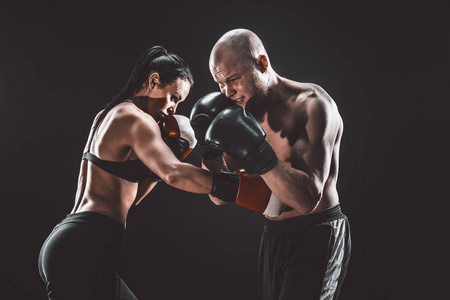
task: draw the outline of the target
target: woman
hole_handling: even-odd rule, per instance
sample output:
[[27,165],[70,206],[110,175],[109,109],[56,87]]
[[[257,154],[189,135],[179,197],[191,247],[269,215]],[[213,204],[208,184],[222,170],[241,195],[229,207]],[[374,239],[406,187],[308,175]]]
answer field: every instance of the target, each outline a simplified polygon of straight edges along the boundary
[[177,55],[166,51],[163,47],[155,46],[146,51],[136,64],[129,79],[120,93],[95,118],[85,149],[81,166],[75,204],[71,213],[57,225],[44,243],[39,258],[39,271],[47,287],[49,299],[137,299],[117,275],[119,263],[119,254],[123,239],[127,214],[131,206],[140,202],[156,184],[155,178],[159,177],[171,186],[190,192],[206,194],[210,193],[213,187],[213,176],[210,172],[186,163],[180,162],[163,140],[158,122],[174,114],[178,104],[185,100],[193,83],[191,71],[185,62]]

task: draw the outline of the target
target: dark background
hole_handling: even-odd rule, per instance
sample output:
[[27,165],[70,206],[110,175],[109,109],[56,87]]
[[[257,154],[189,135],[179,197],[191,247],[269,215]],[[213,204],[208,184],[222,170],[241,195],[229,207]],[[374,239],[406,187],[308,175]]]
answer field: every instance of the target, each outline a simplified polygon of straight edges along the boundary
[[[81,155],[93,117],[123,85],[141,52],[157,43],[182,56],[192,68],[196,82],[187,99],[178,109],[178,113],[188,116],[192,106],[199,97],[217,88],[208,70],[209,53],[216,40],[229,29],[247,28],[259,35],[266,47],[275,70],[283,77],[321,85],[337,101],[345,126],[341,153],[339,189],[343,211],[350,218],[353,243],[352,259],[340,299],[442,299],[448,289],[447,215],[449,198],[444,190],[448,184],[448,112],[445,104],[448,100],[449,12],[440,3],[429,1],[416,3],[388,1],[354,2],[286,1],[232,1],[223,2],[183,3],[158,1],[86,2],[0,2],[0,214],[1,242],[0,299],[45,299],[45,287],[38,274],[37,259],[41,244],[54,226],[72,208]],[[217,207],[204,195],[194,195],[160,184],[143,202],[129,212],[122,277],[140,299],[257,299],[257,254],[264,221],[263,215],[232,205]],[[200,165],[200,154],[197,148],[187,160],[193,164]]]

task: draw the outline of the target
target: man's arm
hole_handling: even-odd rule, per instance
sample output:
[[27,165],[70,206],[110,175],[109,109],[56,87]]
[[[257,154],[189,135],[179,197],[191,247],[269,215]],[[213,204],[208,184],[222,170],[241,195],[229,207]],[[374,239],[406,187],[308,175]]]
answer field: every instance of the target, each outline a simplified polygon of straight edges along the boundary
[[331,103],[320,101],[314,101],[308,104],[307,110],[308,120],[306,124],[306,136],[300,138],[293,146],[291,154],[291,167],[284,164],[279,161],[274,168],[261,176],[265,181],[274,194],[284,203],[302,214],[309,214],[317,205],[322,196],[325,183],[329,175],[333,151],[340,124],[340,117],[333,107]]

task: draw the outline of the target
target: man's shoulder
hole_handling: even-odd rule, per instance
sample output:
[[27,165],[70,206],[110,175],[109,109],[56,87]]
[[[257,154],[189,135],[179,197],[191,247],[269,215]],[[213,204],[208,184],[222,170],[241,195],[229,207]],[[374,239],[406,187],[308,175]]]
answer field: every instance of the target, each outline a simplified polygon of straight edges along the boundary
[[304,119],[306,120],[313,116],[319,117],[319,116],[325,120],[333,119],[335,118],[331,116],[339,116],[339,114],[336,103],[334,101],[331,97],[320,85],[312,83],[302,83],[298,93],[296,93],[295,105],[293,111],[296,118]]
[[293,87],[290,93],[291,94],[290,98],[293,103],[295,103],[295,107],[300,109],[304,109],[313,106],[322,105],[330,100],[327,97],[324,90],[318,85],[310,83],[299,83]]
[[304,82],[299,82],[285,79],[284,90],[281,94],[284,94],[284,98],[288,106],[294,114],[296,118],[306,117],[312,112],[318,112],[322,111],[324,114],[337,112],[337,106],[331,96],[327,93],[323,87],[316,83]]
[[298,95],[299,99],[304,99],[305,104],[309,107],[314,108],[321,108],[325,109],[328,108],[332,108],[336,106],[336,104],[330,95],[320,85],[313,83],[306,83],[304,87],[303,92]]

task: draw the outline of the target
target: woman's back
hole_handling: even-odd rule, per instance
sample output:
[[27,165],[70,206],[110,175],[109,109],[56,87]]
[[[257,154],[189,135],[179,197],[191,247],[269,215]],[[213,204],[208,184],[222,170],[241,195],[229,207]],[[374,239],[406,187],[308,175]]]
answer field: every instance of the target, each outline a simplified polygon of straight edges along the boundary
[[[147,176],[138,182],[134,182],[124,176],[120,177],[120,169],[126,169],[131,173],[136,173],[146,167],[140,163],[129,142],[136,134],[133,124],[140,118],[144,118],[146,122],[155,122],[151,117],[140,110],[132,103],[124,102],[111,109],[99,125],[94,133],[92,128],[84,151],[88,153],[100,162],[96,164],[86,159],[82,159],[74,209],[72,213],[84,211],[95,211],[103,213],[125,224],[126,216],[129,209],[139,195],[138,190],[143,190],[147,192],[157,183]],[[100,114],[100,112],[95,119],[94,124]],[[114,176],[114,169],[118,174]]]

